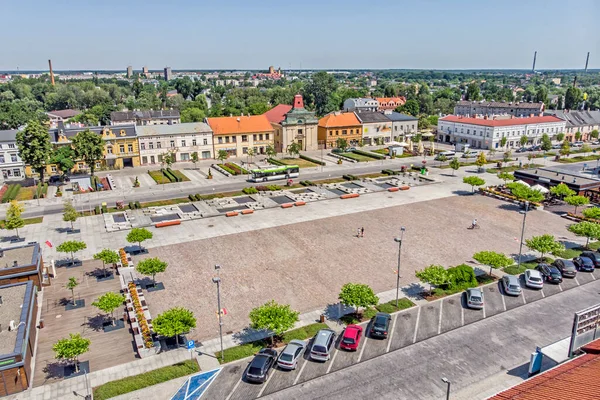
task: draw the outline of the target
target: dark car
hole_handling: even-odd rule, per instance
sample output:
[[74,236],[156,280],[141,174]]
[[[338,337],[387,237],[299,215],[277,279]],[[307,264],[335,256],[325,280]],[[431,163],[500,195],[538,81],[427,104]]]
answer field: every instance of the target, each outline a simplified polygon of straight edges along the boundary
[[563,279],[561,273],[558,268],[550,265],[544,264],[539,264],[536,268],[542,275],[545,281],[553,283],[561,283]]
[[573,262],[579,271],[592,272],[594,271],[595,267],[594,263],[591,258],[585,257],[580,256],[578,257],[573,258]]
[[552,266],[556,267],[561,273],[564,278],[575,278],[577,272],[577,268],[573,262],[573,261],[565,259],[556,259],[552,264]]
[[256,354],[254,358],[251,362],[246,372],[246,379],[250,381],[259,382],[265,382],[268,377],[269,370],[271,369],[278,355],[277,351],[272,349],[263,348]]
[[580,257],[586,257],[592,260],[596,268],[599,268],[600,266],[600,253],[591,251],[585,251],[580,254]]
[[388,314],[379,312],[373,317],[370,332],[370,336],[376,338],[387,338],[389,329],[389,325],[392,317]]
[[525,147],[522,147],[518,149],[517,148],[516,153],[523,153],[529,151],[529,149]]
[[69,182],[69,178],[67,176],[63,175],[53,175],[48,178],[48,183],[51,185],[59,185],[65,182]]

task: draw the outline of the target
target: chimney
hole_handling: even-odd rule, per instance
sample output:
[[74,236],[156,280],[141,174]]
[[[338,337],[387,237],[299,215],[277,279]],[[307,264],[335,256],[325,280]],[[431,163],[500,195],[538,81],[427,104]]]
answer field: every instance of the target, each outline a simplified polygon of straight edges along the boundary
[[302,95],[300,94],[298,94],[294,96],[294,103],[293,108],[304,108]]
[[48,60],[49,65],[49,69],[51,81],[52,86],[55,86],[55,82],[54,75],[53,71],[52,64],[51,60]]

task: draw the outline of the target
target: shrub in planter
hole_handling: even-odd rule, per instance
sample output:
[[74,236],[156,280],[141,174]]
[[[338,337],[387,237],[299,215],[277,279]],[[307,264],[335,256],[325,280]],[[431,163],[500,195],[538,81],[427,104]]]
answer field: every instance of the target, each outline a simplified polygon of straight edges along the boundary
[[138,202],[140,201],[136,201],[135,203],[135,207],[138,209],[142,208],[141,207],[140,203]]
[[341,165],[343,161],[341,160],[343,159],[338,159],[337,164]]
[[101,208],[102,213],[106,213],[108,212],[107,210],[107,206],[104,206],[104,204]]
[[196,194],[195,196],[195,200],[197,201],[201,201],[202,200],[202,196],[200,194]]
[[242,190],[243,193],[248,194],[254,194],[258,193],[258,190],[254,187],[247,187]]
[[189,196],[188,194],[188,199],[193,202],[194,200],[195,202],[195,195],[191,194]]
[[267,185],[267,190],[271,191],[275,191],[283,189],[280,187],[282,186],[277,185],[273,184],[275,185]]
[[129,205],[129,209],[133,210],[135,208],[135,204],[133,202],[129,202],[128,207]]
[[471,287],[476,287],[478,284],[475,273],[473,268],[465,264],[462,264],[455,267],[448,268],[447,271],[449,279],[448,288],[453,289],[465,289]]
[[94,214],[98,215],[102,213],[101,212],[100,206],[95,206],[94,213]]

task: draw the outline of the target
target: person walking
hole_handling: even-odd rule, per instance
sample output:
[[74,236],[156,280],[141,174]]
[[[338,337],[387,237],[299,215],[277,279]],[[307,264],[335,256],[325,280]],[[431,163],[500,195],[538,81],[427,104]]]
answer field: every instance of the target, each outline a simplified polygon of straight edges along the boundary
[[358,228],[357,231],[357,238],[360,238],[361,236],[361,228]]
[[364,227],[361,227],[360,232],[361,237],[364,237]]

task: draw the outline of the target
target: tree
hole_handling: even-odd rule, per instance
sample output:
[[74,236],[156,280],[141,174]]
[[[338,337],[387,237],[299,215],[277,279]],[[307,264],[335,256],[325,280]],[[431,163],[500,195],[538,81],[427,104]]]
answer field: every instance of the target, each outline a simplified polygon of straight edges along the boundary
[[535,102],[542,102],[546,105],[550,104],[549,103],[548,98],[548,91],[545,86],[540,86],[537,91],[535,97]]
[[342,151],[343,152],[345,152],[348,147],[348,143],[346,139],[342,138],[337,138],[336,141],[336,147]]
[[87,248],[86,243],[82,241],[77,241],[74,240],[70,241],[66,241],[57,246],[57,251],[71,254],[71,263],[75,265],[74,257],[74,253],[83,250]]
[[176,160],[176,155],[174,151],[168,151],[164,153],[163,152],[162,157],[163,163],[165,163],[169,169],[170,169],[173,164]]
[[92,305],[100,310],[110,314],[111,318],[111,324],[115,326],[114,310],[122,306],[125,301],[125,295],[119,294],[112,292],[107,292],[98,298]]
[[299,143],[295,142],[292,142],[287,148],[287,153],[292,157],[294,157],[300,154],[301,147]]
[[179,345],[179,335],[189,332],[191,329],[196,327],[196,319],[192,311],[180,307],[176,307],[165,311],[157,316],[152,322],[153,327],[155,332],[160,335],[166,337],[175,337],[177,345]]
[[72,295],[72,301],[73,305],[76,305],[74,293],[74,289],[79,285],[79,283],[75,277],[70,277],[66,284],[65,285],[66,288],[71,291]]
[[514,175],[510,173],[506,172],[501,172],[497,174],[498,178],[502,179],[506,185],[508,180],[514,180]]
[[478,84],[474,82],[468,85],[465,97],[465,100],[472,101],[476,101],[480,99],[480,89]]
[[556,136],[556,140],[562,142],[564,140],[565,136],[565,134],[563,133],[558,133]]
[[437,159],[440,163],[439,165],[441,166],[443,163],[447,161],[447,157],[443,154],[439,154],[437,157]]
[[585,157],[586,156],[588,152],[589,153],[593,151],[591,147],[591,146],[586,143],[584,143],[580,150],[582,154],[583,152]]
[[198,152],[192,152],[191,155],[190,159],[194,165],[194,169],[196,168],[196,164],[199,160]]
[[433,286],[438,286],[448,283],[449,277],[447,271],[444,267],[440,265],[435,265],[433,264],[423,269],[415,272],[415,276],[423,282],[430,284],[430,291],[432,291]]
[[75,164],[74,160],[75,156],[73,149],[69,145],[65,145],[57,148],[52,152],[49,163],[56,165],[57,169],[64,175],[71,171]]
[[482,264],[490,267],[489,275],[492,275],[492,268],[495,269],[507,267],[515,263],[511,258],[510,258],[503,254],[492,251],[481,251],[474,254],[473,257],[476,261]]
[[472,193],[474,193],[474,187],[477,186],[482,186],[485,184],[485,180],[479,177],[475,176],[466,176],[468,177],[463,177],[463,183],[465,183],[471,185],[472,189]]
[[583,210],[582,213],[586,218],[595,219],[600,219],[600,207],[590,207]]
[[64,205],[63,214],[63,221],[68,222],[70,222],[71,226],[71,230],[73,230],[73,223],[77,220],[78,216],[78,214],[75,208],[71,202],[69,201],[65,201]]
[[508,140],[506,136],[503,136],[500,141],[500,145],[503,149],[507,144],[507,142]]
[[[247,153],[248,158],[249,156],[249,162],[252,163],[253,158],[255,154],[253,148],[248,148]],[[268,147],[267,148],[268,150]]]
[[598,139],[599,135],[599,131],[596,129],[594,129],[590,134],[591,137],[595,139]]
[[511,158],[512,154],[510,150],[503,153],[503,161],[505,164],[511,161]]
[[539,236],[535,236],[529,239],[526,239],[525,243],[528,248],[532,250],[537,251],[541,253],[541,257],[543,260],[545,253],[552,253],[563,250],[564,246],[560,243],[556,241],[553,235],[547,234]]
[[550,188],[550,193],[555,196],[561,199],[566,198],[564,197],[572,196],[576,194],[576,192],[568,187],[565,183],[561,183],[557,185]]
[[24,207],[17,202],[16,200],[12,200],[6,212],[5,227],[10,230],[15,229],[17,238],[20,238],[19,234],[18,229],[24,227],[25,223],[21,215],[24,211]]
[[348,284],[343,285],[338,297],[342,305],[355,307],[357,314],[359,309],[360,308],[378,305],[379,299],[368,285],[364,284],[346,283]]
[[268,145],[265,150],[265,152],[267,155],[267,157],[271,158],[276,157],[277,153],[273,145]]
[[104,249],[99,252],[95,254],[94,254],[93,258],[96,260],[101,260],[103,263],[104,276],[106,277],[107,275],[106,264],[114,264],[118,262],[119,262],[120,258],[117,252],[110,249]]
[[450,161],[449,165],[452,170],[453,170],[452,175],[454,176],[456,169],[457,171],[460,167],[460,163],[457,157],[455,157]]
[[570,110],[577,110],[580,106],[583,99],[583,95],[581,89],[577,88],[578,87],[569,86],[566,92],[564,102],[564,108]]
[[487,163],[487,160],[484,152],[480,152],[477,157],[476,161],[475,162],[476,165],[481,168],[482,167]]
[[590,239],[594,239],[596,240],[600,239],[600,224],[592,222],[585,221],[578,222],[580,223],[569,225],[568,230],[578,236],[586,237],[586,242],[585,247],[587,248]]
[[149,258],[141,261],[137,264],[136,269],[139,273],[146,275],[152,275],[153,287],[156,283],[155,280],[155,276],[157,273],[161,273],[165,271],[168,265],[167,263],[157,258]]
[[[298,320],[299,312],[292,310],[290,305],[281,305],[272,300],[263,305],[252,309],[249,314],[252,329],[265,330],[273,332],[277,335],[281,335],[287,330],[291,329]],[[271,335],[271,343],[273,343],[273,338]]]
[[304,95],[307,102],[315,107],[316,113],[318,116],[322,116],[340,107],[333,108],[330,102],[332,96],[338,86],[334,76],[323,70],[312,75],[309,81],[304,88]]
[[16,133],[16,141],[20,156],[24,163],[30,165],[32,169],[39,173],[40,181],[43,182],[44,176],[44,171],[52,150],[48,130],[39,121],[29,121],[25,129]]
[[525,146],[526,145],[528,141],[528,137],[526,135],[522,135],[524,136],[521,136],[520,141],[521,146]]
[[521,201],[526,201],[538,203],[544,200],[544,194],[537,190],[532,189],[522,183],[516,182],[512,182],[506,185],[506,187],[511,190],[511,194]]
[[126,240],[130,243],[138,243],[138,246],[141,252],[142,248],[141,244],[142,242],[153,238],[153,234],[148,229],[144,228],[134,228],[127,234]]
[[69,334],[69,338],[63,338],[53,345],[53,350],[55,353],[55,358],[59,360],[66,360],[74,362],[75,368],[75,372],[79,373],[79,364],[78,357],[88,351],[91,344],[91,340],[83,337],[78,333],[74,334]]
[[577,214],[577,208],[580,206],[584,205],[589,204],[589,200],[587,197],[583,196],[575,195],[574,195],[563,198],[566,203],[575,207],[574,214]]
[[541,149],[546,152],[552,149],[552,144],[551,140],[547,134],[543,134],[541,142]]
[[404,113],[412,116],[416,116],[418,115],[420,110],[420,106],[418,101],[413,99],[409,99],[411,100],[407,100],[405,104],[398,107],[396,109],[397,112]]
[[227,151],[223,150],[218,150],[217,157],[217,159],[221,161],[222,165],[224,163],[224,159],[225,161],[228,157],[228,155]]
[[77,158],[84,161],[90,169],[91,174],[93,177],[97,162],[103,159],[104,141],[100,135],[88,129],[78,132],[76,136],[71,139],[74,147],[74,151]]

